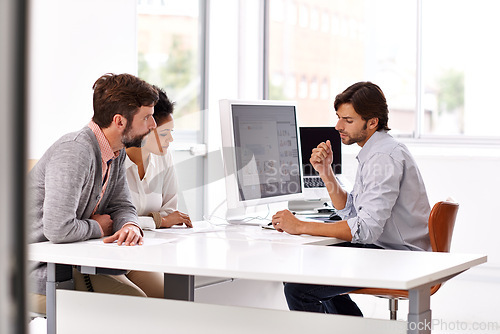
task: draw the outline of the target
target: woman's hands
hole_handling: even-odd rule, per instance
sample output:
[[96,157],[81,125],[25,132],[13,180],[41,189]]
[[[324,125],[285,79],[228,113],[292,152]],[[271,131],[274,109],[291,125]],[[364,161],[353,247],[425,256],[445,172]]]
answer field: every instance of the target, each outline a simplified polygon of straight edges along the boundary
[[164,217],[162,217],[162,220],[161,227],[166,228],[173,227],[171,226],[178,225],[185,225],[190,228],[193,228],[190,218],[188,214],[183,213],[179,211],[175,211]]

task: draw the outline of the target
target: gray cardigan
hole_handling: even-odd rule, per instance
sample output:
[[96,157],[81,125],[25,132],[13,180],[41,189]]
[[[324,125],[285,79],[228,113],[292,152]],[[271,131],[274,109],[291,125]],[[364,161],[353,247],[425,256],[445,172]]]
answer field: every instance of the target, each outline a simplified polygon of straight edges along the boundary
[[[29,200],[28,204],[28,218],[31,223],[29,231],[29,243],[48,241],[56,243],[64,243],[80,241],[101,237],[101,231],[98,222],[89,218],[99,200],[102,187],[102,161],[100,148],[97,140],[91,129],[86,126],[82,130],[65,135],[57,141],[48,149],[29,174],[27,183]],[[121,150],[120,155],[111,162],[107,188],[95,214],[109,214],[113,221],[113,231],[119,230],[126,222],[138,222],[136,210],[131,200],[124,168],[125,151]],[[32,263],[30,275],[31,290],[36,293],[45,294],[46,279],[46,263]]]

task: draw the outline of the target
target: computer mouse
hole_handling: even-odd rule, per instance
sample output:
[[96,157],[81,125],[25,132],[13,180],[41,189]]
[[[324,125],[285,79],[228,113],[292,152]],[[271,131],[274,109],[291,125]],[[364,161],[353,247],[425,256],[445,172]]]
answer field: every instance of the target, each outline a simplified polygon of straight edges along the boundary
[[337,221],[342,220],[342,218],[335,213],[337,212],[332,213],[329,217],[328,220]]

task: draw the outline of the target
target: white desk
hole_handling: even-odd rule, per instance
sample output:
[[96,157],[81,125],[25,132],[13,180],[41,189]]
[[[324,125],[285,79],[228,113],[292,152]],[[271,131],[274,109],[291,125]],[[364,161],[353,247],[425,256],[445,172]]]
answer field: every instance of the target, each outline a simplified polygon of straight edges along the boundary
[[[55,285],[53,271],[55,263],[81,265],[91,274],[94,267],[165,272],[166,288],[174,286],[172,290],[165,292],[167,298],[193,300],[194,275],[276,281],[410,290],[408,323],[418,324],[431,322],[430,300],[430,286],[445,281],[474,266],[486,262],[486,256],[463,254],[397,251],[318,246],[303,244],[308,241],[328,243],[328,238],[280,238],[276,231],[265,231],[247,227],[232,227],[209,233],[197,233],[189,235],[179,235],[146,231],[144,246],[129,247],[103,244],[92,242],[65,244],[38,243],[29,246],[29,260],[49,262],[49,278],[47,294],[47,314],[49,326],[55,326]],[[419,326],[409,327],[408,333],[427,333]],[[54,305],[49,305],[49,294],[53,294]],[[55,332],[55,327],[48,331]]]

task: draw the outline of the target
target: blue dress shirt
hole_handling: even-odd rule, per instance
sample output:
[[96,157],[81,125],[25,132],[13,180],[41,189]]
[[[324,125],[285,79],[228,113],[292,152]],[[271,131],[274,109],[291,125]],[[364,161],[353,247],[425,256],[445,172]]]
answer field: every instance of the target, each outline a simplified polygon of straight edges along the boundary
[[430,207],[424,184],[416,163],[405,145],[396,141],[393,137],[383,131],[377,131],[369,139],[362,148],[357,157],[359,163],[356,177],[352,192],[348,196],[345,208],[337,211],[339,215],[346,220],[351,230],[353,243],[373,244],[387,249],[406,250],[422,250],[431,251],[428,227],[428,220],[430,212]]

